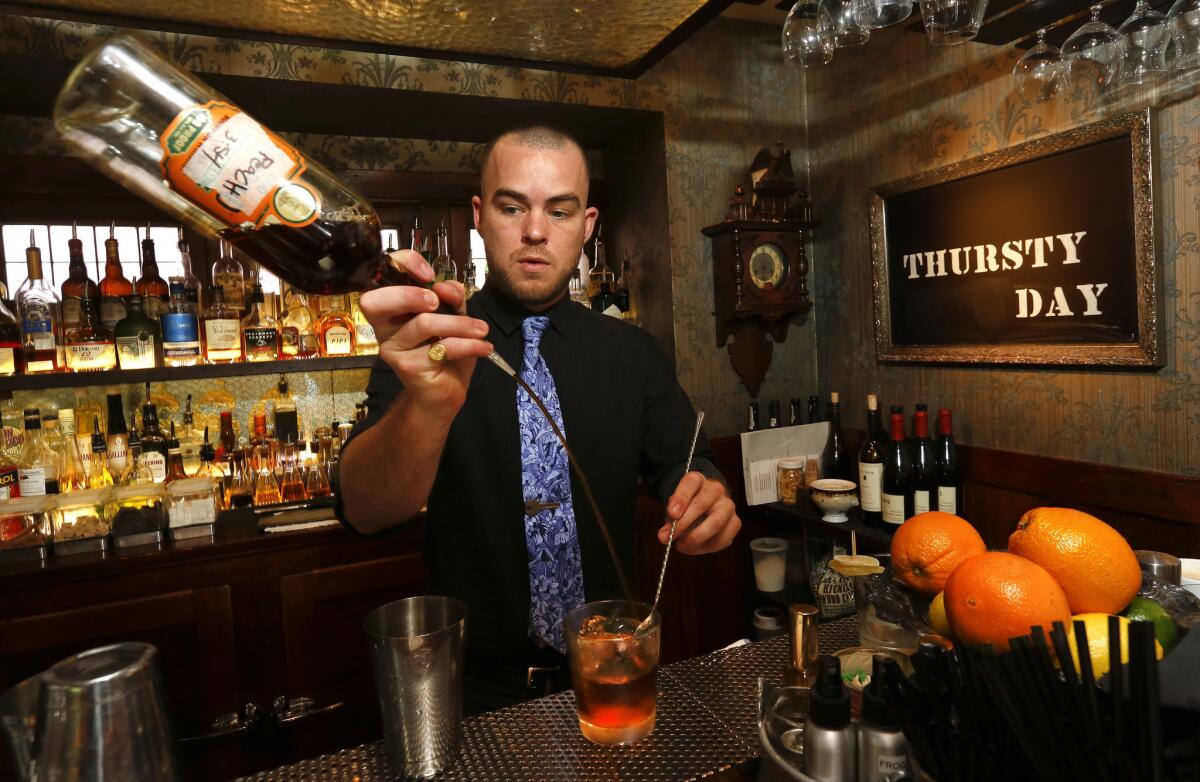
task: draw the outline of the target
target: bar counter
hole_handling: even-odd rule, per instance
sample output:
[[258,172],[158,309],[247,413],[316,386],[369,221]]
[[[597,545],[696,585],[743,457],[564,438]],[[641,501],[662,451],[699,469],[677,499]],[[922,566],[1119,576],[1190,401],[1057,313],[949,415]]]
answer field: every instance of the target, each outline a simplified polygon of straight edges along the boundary
[[[656,727],[651,735],[634,747],[605,747],[589,743],[579,731],[574,696],[570,690],[464,720],[462,751],[455,765],[435,778],[441,780],[500,780],[507,782],[543,780],[632,780],[753,779],[752,762],[760,755],[757,722],[759,676],[779,684],[789,657],[787,635],[666,665],[659,671]],[[397,779],[381,740],[243,778],[243,782],[300,782],[304,780],[343,780],[347,782],[380,782]],[[852,616],[821,624],[818,632],[820,651],[824,655],[858,644],[857,620]]]

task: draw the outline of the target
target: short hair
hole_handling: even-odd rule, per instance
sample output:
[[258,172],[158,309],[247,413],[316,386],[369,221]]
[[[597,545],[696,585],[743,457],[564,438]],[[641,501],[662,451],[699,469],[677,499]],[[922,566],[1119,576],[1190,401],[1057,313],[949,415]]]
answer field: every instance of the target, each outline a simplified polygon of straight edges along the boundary
[[532,124],[505,130],[487,142],[483,151],[481,166],[481,171],[485,169],[497,145],[504,141],[513,141],[522,145],[536,149],[551,149],[558,150],[568,146],[574,146],[579,152],[583,162],[586,180],[590,183],[590,168],[585,150],[577,138],[569,132],[555,126],[544,124]]

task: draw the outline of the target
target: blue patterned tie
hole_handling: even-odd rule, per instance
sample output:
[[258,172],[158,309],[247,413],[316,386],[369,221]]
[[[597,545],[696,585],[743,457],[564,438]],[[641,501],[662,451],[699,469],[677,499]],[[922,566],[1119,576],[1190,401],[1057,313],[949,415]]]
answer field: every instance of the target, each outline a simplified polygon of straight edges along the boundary
[[[525,516],[525,533],[529,563],[530,603],[530,635],[565,653],[562,620],[566,613],[584,603],[584,590],[581,557],[573,508],[568,457],[549,423],[523,388],[517,387],[517,400],[521,453],[523,497],[527,501],[558,503],[558,507]],[[534,316],[523,320],[524,353],[520,376],[541,399],[565,435],[560,404],[554,381],[539,351],[540,340],[549,322],[547,316]]]

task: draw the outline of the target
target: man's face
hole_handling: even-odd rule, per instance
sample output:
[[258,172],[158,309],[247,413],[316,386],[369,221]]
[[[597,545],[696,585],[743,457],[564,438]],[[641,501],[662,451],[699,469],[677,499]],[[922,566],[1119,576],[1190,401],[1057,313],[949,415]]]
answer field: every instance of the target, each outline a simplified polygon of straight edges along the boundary
[[565,296],[579,260],[582,247],[591,235],[598,213],[596,209],[586,207],[588,184],[582,153],[573,145],[565,143],[558,149],[533,148],[511,138],[497,143],[481,175],[482,196],[472,198],[476,226],[485,244],[489,280],[497,284],[509,297],[535,311],[545,310]]

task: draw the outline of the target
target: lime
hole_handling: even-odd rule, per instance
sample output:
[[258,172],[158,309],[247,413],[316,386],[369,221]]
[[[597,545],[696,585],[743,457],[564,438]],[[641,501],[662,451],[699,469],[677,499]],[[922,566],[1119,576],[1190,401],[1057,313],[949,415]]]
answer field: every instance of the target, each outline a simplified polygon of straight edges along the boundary
[[1153,623],[1155,627],[1155,637],[1163,649],[1164,653],[1169,653],[1178,642],[1178,627],[1167,611],[1159,604],[1149,598],[1134,598],[1124,615],[1132,621],[1148,621]]

